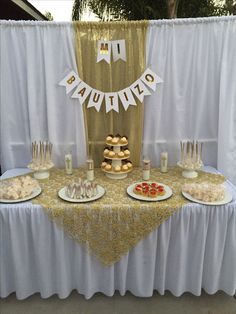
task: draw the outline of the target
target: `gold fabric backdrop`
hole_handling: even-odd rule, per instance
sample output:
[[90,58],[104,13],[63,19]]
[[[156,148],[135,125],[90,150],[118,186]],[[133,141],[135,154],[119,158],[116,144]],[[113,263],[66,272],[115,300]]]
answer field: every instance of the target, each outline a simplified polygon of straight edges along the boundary
[[[103,92],[116,92],[129,86],[140,77],[146,66],[146,58],[145,54],[146,44],[146,34],[148,22],[144,21],[134,22],[123,22],[98,23],[90,22],[74,22],[75,37],[76,55],[78,71],[79,77],[85,81],[90,86]],[[128,146],[131,152],[131,160],[136,167],[140,162],[140,155],[142,142],[143,124],[143,105],[137,99],[137,106],[130,106],[126,112],[120,102],[119,104],[119,113],[112,111],[106,114],[104,102],[99,113],[93,108],[87,108],[87,101],[83,106],[84,110],[88,149],[88,154],[91,155],[95,162],[95,166],[99,166],[103,159],[103,151],[105,143],[105,139],[108,134],[119,134],[128,136],[129,144]],[[118,40],[125,39],[126,47],[126,62],[119,60],[115,62],[112,59],[109,65],[104,60],[96,64],[97,56],[97,46],[99,40]]]

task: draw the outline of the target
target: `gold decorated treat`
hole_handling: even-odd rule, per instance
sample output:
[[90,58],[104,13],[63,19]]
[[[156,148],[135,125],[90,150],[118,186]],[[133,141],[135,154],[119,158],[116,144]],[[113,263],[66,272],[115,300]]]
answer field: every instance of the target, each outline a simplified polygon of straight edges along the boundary
[[121,152],[117,152],[119,153],[117,154],[119,158],[124,158],[125,155],[123,151],[119,151]]
[[122,171],[128,171],[129,169],[127,165],[123,165],[122,167]]
[[104,149],[104,155],[106,155],[106,157],[109,153],[110,152],[109,149],[105,148],[107,149]]
[[133,167],[131,162],[127,162],[127,164],[126,164],[129,170],[130,169]]
[[110,158],[114,158],[115,156],[115,152],[114,151],[110,151],[108,154],[108,155]]
[[114,137],[111,142],[112,144],[117,145],[119,141],[119,138],[118,137]]
[[116,172],[120,172],[121,170],[121,166],[118,165],[114,167],[114,171]]
[[127,149],[124,150],[124,155],[127,157],[131,156],[130,155],[130,151]]
[[108,135],[106,139],[107,144],[108,143],[111,143],[113,138],[111,135]]
[[112,170],[112,166],[109,164],[108,163],[105,167],[106,172],[107,171],[111,171]]
[[126,137],[124,135],[120,140],[120,144],[125,145],[123,144],[128,144],[128,141]]
[[107,164],[107,162],[103,161],[101,165],[102,169],[103,167],[104,169]]

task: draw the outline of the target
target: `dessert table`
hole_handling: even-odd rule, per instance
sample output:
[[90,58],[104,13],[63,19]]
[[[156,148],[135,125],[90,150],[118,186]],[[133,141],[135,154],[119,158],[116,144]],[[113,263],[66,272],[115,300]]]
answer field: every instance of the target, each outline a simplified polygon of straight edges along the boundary
[[[195,295],[200,295],[203,288],[208,294],[215,294],[219,289],[232,296],[236,293],[236,188],[227,180],[226,185],[233,195],[233,201],[227,205],[215,206],[209,206],[191,203],[185,205],[142,240],[116,263],[110,266],[104,266],[90,253],[72,239],[48,217],[41,205],[36,205],[29,201],[15,204],[0,204],[0,297],[7,297],[10,293],[15,292],[18,299],[23,299],[35,293],[40,292],[42,298],[46,298],[57,293],[59,298],[66,298],[74,289],[87,298],[91,298],[95,292],[101,292],[108,296],[112,296],[117,289],[123,296],[127,290],[138,297],[150,297],[155,289],[162,295],[167,290],[171,291],[173,295],[178,296],[185,292],[189,292]],[[2,179],[26,173],[28,169],[12,169],[3,174]],[[211,167],[204,167],[206,171],[216,173],[215,169]]]

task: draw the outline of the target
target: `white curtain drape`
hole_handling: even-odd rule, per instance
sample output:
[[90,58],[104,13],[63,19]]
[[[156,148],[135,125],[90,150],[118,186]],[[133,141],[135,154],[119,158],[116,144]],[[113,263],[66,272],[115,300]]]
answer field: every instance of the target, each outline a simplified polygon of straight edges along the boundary
[[170,163],[177,163],[179,156],[179,139],[197,139],[204,142],[204,148],[203,155],[204,163],[216,167],[236,184],[236,16],[233,17],[225,17],[171,20],[165,21],[150,21],[149,33],[147,43],[147,65],[153,70],[164,80],[164,84],[159,84],[155,93],[145,99],[144,138],[143,154],[150,156],[153,165],[160,165],[160,154],[163,150],[169,152]]
[[31,159],[30,147],[32,140],[50,140],[53,144],[53,156],[56,166],[64,166],[64,151],[72,150],[74,157],[74,166],[82,165],[85,161],[86,155],[85,134],[82,108],[77,100],[70,98],[65,92],[64,88],[57,84],[71,70],[76,69],[76,65],[73,38],[73,28],[71,23],[29,22],[5,22],[0,22],[1,30],[0,56],[1,82],[0,98],[1,102],[1,161],[2,171],[17,167],[25,167]]
[[[145,98],[143,150],[143,154],[150,156],[153,165],[158,166],[160,162],[160,152],[168,150],[171,165],[179,160],[179,139],[197,139],[204,142],[203,163],[216,167],[236,184],[236,17],[222,17],[150,21],[147,43],[147,65],[163,79],[165,83],[157,85],[157,92]],[[54,160],[57,166],[63,166],[64,151],[70,149],[77,158],[75,166],[82,165],[85,159],[86,151],[83,117],[82,109],[77,100],[71,99],[57,83],[72,69],[76,69],[73,38],[72,23],[1,21],[0,69],[1,81],[0,89],[1,111],[1,170],[24,166],[30,161],[30,142],[35,139],[50,139],[54,145]]]

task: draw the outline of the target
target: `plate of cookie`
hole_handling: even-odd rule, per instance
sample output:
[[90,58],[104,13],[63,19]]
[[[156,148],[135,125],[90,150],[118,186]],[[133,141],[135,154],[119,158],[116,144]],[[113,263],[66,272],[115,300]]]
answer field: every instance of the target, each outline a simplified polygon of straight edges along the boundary
[[39,195],[42,191],[42,190],[37,181],[29,176],[18,176],[20,177],[16,177],[9,179],[1,181],[0,194],[0,203],[10,203],[8,204],[14,203],[23,202],[34,198]]
[[153,202],[154,201],[161,201],[170,198],[172,195],[172,189],[168,186],[162,183],[151,181],[140,181],[142,182],[137,182],[130,185],[127,189],[127,194],[133,198],[137,199],[137,200]]

